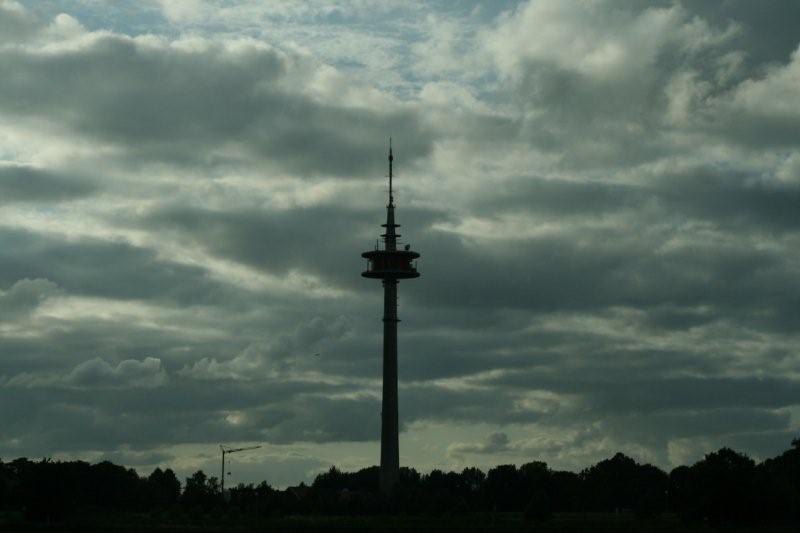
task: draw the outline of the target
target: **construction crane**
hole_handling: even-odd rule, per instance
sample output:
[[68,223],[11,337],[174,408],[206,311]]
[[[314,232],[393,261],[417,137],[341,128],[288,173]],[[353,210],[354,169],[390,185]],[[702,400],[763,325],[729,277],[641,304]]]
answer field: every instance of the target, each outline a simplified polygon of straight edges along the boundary
[[225,455],[233,453],[261,448],[261,445],[251,446],[250,447],[234,448],[227,447],[221,444],[219,445],[220,449],[222,453],[222,459],[221,478],[220,482],[221,486],[221,493],[224,494],[225,478]]

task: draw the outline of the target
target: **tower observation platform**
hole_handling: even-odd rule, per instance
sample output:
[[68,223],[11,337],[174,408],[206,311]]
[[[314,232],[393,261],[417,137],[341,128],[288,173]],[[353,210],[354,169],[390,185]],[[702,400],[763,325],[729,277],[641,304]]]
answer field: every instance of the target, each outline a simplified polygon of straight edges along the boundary
[[397,249],[399,235],[395,229],[401,226],[395,223],[393,189],[393,157],[390,138],[388,161],[389,165],[389,199],[386,223],[381,225],[386,231],[381,235],[383,242],[382,250],[377,244],[374,250],[361,253],[362,257],[367,259],[367,269],[361,275],[366,278],[381,279],[384,288],[383,345],[383,374],[381,436],[380,486],[384,493],[391,493],[399,475],[398,379],[397,332],[397,286],[400,279],[409,279],[419,277],[415,261],[421,255],[411,250],[409,245],[405,245],[401,251]]

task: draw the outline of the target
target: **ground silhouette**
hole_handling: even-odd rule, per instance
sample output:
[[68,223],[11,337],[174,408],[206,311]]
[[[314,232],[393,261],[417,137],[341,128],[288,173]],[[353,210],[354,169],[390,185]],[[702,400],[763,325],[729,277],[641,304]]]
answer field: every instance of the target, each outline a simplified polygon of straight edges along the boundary
[[348,473],[333,467],[317,476],[311,485],[300,484],[279,491],[266,483],[239,485],[222,494],[217,479],[199,470],[181,483],[171,469],[158,468],[145,478],[133,470],[106,461],[95,464],[78,461],[29,460],[22,458],[0,463],[0,529],[43,523],[54,524],[140,522],[152,525],[226,523],[242,526],[288,516],[370,517],[385,516],[480,517],[518,513],[520,523],[546,524],[560,516],[627,516],[636,521],[669,515],[683,524],[718,526],[757,524],[800,525],[800,438],[786,452],[759,463],[727,447],[708,454],[694,465],[677,467],[668,473],[650,464],[641,464],[621,453],[578,472],[551,470],[544,462],[499,465],[485,472],[473,467],[457,472],[432,471],[424,475],[411,468],[402,468],[396,489],[390,497],[379,492],[379,468],[375,466]]

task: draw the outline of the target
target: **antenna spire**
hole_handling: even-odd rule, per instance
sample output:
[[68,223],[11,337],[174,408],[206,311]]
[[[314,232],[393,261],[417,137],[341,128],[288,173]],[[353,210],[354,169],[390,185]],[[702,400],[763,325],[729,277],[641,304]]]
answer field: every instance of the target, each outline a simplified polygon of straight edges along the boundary
[[393,206],[393,190],[392,186],[393,176],[392,174],[393,158],[391,142],[391,136],[389,139],[389,153],[388,157],[389,165],[389,204]]

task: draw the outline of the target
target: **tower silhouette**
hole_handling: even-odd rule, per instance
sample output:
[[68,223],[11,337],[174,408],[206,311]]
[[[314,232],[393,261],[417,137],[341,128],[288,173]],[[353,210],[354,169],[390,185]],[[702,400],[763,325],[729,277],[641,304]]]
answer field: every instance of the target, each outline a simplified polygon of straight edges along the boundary
[[381,438],[380,487],[383,493],[391,492],[398,478],[399,472],[398,392],[397,331],[397,288],[399,280],[419,277],[414,260],[421,255],[411,250],[407,244],[402,251],[397,249],[397,239],[401,236],[395,232],[399,225],[395,223],[392,174],[393,158],[390,138],[388,159],[389,165],[389,199],[386,223],[382,225],[385,229],[385,233],[381,235],[384,245],[382,250],[376,241],[376,248],[361,255],[368,260],[367,270],[361,273],[363,277],[381,279],[384,289],[383,346],[383,378],[382,401]]

